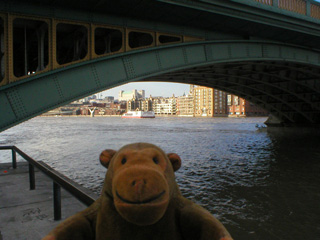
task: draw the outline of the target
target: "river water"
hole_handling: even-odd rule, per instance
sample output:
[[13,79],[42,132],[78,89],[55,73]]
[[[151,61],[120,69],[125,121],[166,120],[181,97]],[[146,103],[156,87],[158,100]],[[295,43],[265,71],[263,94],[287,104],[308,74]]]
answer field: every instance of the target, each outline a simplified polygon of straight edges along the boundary
[[[77,117],[38,117],[0,133],[0,145],[15,145],[34,159],[43,161],[75,181],[96,192],[100,192],[106,170],[99,163],[98,158],[101,151],[106,148],[117,149],[128,143],[137,142],[148,142],[158,145],[166,152],[174,152],[180,155],[183,165],[176,173],[177,181],[184,196],[203,206],[223,222],[235,239],[257,239],[261,240],[280,239],[320,239],[320,138],[315,134],[307,134],[300,131],[288,133],[264,131],[257,131],[255,126],[264,122],[266,118],[197,118],[157,117],[153,119],[123,119],[116,117],[97,117],[93,118]],[[0,162],[11,162],[11,153],[2,151],[0,155]]]

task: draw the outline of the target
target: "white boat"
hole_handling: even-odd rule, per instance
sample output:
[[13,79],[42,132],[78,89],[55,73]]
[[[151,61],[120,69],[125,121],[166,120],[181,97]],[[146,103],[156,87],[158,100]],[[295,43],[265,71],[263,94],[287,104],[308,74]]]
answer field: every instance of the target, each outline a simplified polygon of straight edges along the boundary
[[140,111],[128,111],[128,112],[123,114],[122,117],[123,118],[155,118],[155,113],[152,111],[146,111],[148,112]]

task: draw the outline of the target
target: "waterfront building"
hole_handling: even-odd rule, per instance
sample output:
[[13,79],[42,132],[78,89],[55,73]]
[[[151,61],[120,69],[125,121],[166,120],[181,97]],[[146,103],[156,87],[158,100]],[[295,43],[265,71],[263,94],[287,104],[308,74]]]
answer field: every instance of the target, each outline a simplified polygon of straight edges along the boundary
[[261,108],[246,100],[235,95],[229,94],[227,96],[227,101],[229,117],[236,117],[255,116],[268,116],[269,112]]
[[194,115],[200,117],[224,117],[228,116],[227,112],[226,95],[228,95],[224,92],[216,89],[205,87],[199,86],[195,86],[193,89],[194,103]]
[[104,114],[101,115],[119,115],[123,114],[126,110],[126,102],[119,102],[121,103],[117,102],[117,103],[114,102],[112,103],[107,104],[106,108],[104,110]]
[[166,98],[161,97],[157,98],[152,98],[152,109],[156,115],[176,115],[176,98],[173,96],[174,97]]
[[227,98],[227,94],[226,92],[215,89],[214,90],[214,97],[213,95],[214,101],[214,116],[219,117],[227,117],[228,115]]
[[152,108],[152,98],[146,98],[148,99],[141,100],[140,107],[141,105],[141,110],[144,111],[150,111],[154,110]]
[[132,99],[127,101],[127,111],[137,111],[135,110],[144,111],[152,111],[152,99]]
[[128,101],[134,99],[145,99],[145,90],[140,90],[138,91],[135,89],[131,91],[125,91],[121,90],[118,97],[119,101]]
[[106,103],[96,102],[92,102],[91,106],[96,107],[105,108],[106,107]]
[[177,98],[177,115],[182,116],[186,116],[193,117],[194,115],[194,98],[193,94],[189,94],[187,95],[181,96]]

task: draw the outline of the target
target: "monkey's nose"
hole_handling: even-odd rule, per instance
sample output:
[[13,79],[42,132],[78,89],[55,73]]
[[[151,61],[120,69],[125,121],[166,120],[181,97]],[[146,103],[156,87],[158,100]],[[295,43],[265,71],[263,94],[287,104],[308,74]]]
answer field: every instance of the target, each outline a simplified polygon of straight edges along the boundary
[[134,190],[139,196],[142,193],[145,186],[147,182],[145,179],[135,179],[137,180],[133,180],[131,185],[132,185],[133,188],[134,186]]

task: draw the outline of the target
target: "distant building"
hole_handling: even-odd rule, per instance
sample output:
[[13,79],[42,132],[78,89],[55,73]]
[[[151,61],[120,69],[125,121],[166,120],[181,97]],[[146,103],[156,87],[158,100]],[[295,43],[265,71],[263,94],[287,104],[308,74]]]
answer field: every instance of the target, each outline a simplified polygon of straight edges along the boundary
[[104,109],[104,113],[101,115],[120,115],[124,113],[126,109],[126,103],[124,102],[120,102],[122,103],[109,103],[108,106]]
[[186,116],[193,117],[194,115],[194,94],[194,85],[190,85],[190,87],[189,94],[181,96],[177,98],[177,115],[182,116]]
[[183,96],[178,97],[177,100],[177,115],[182,116],[186,116],[193,117],[194,115],[194,96],[190,94],[189,95]]
[[127,108],[127,102],[125,101],[120,101],[122,102],[118,102],[114,104],[118,104],[119,111],[120,110],[125,112]]
[[144,99],[145,97],[145,90],[142,90],[138,91],[135,89],[131,91],[125,91],[121,90],[118,97],[119,101],[126,101],[134,99],[134,100],[139,99]]
[[152,100],[151,98],[147,98],[149,99],[141,100],[140,105],[141,112],[142,111],[152,111]]
[[227,94],[226,92],[215,89],[214,90],[214,116],[217,117],[227,117],[228,115],[227,98]]
[[114,96],[106,96],[102,101],[106,103],[109,103],[114,102]]
[[226,93],[222,91],[211,88],[205,87],[197,86],[193,88],[194,104],[194,115],[196,116],[209,117],[224,117],[228,116],[227,111],[226,97]]
[[79,101],[84,102],[89,102],[89,100],[93,99],[90,97],[86,97],[82,99]]
[[166,98],[161,97],[157,98],[152,98],[152,109],[156,115],[176,115],[176,98],[173,96],[174,97]]
[[127,111],[137,111],[135,110],[144,111],[151,111],[152,109],[152,99],[132,99],[127,101]]
[[227,103],[228,107],[229,117],[256,116],[268,116],[269,112],[261,108],[246,100],[235,95],[229,94],[227,96]]
[[106,103],[93,102],[92,105],[93,107],[97,107],[104,108],[106,107]]

